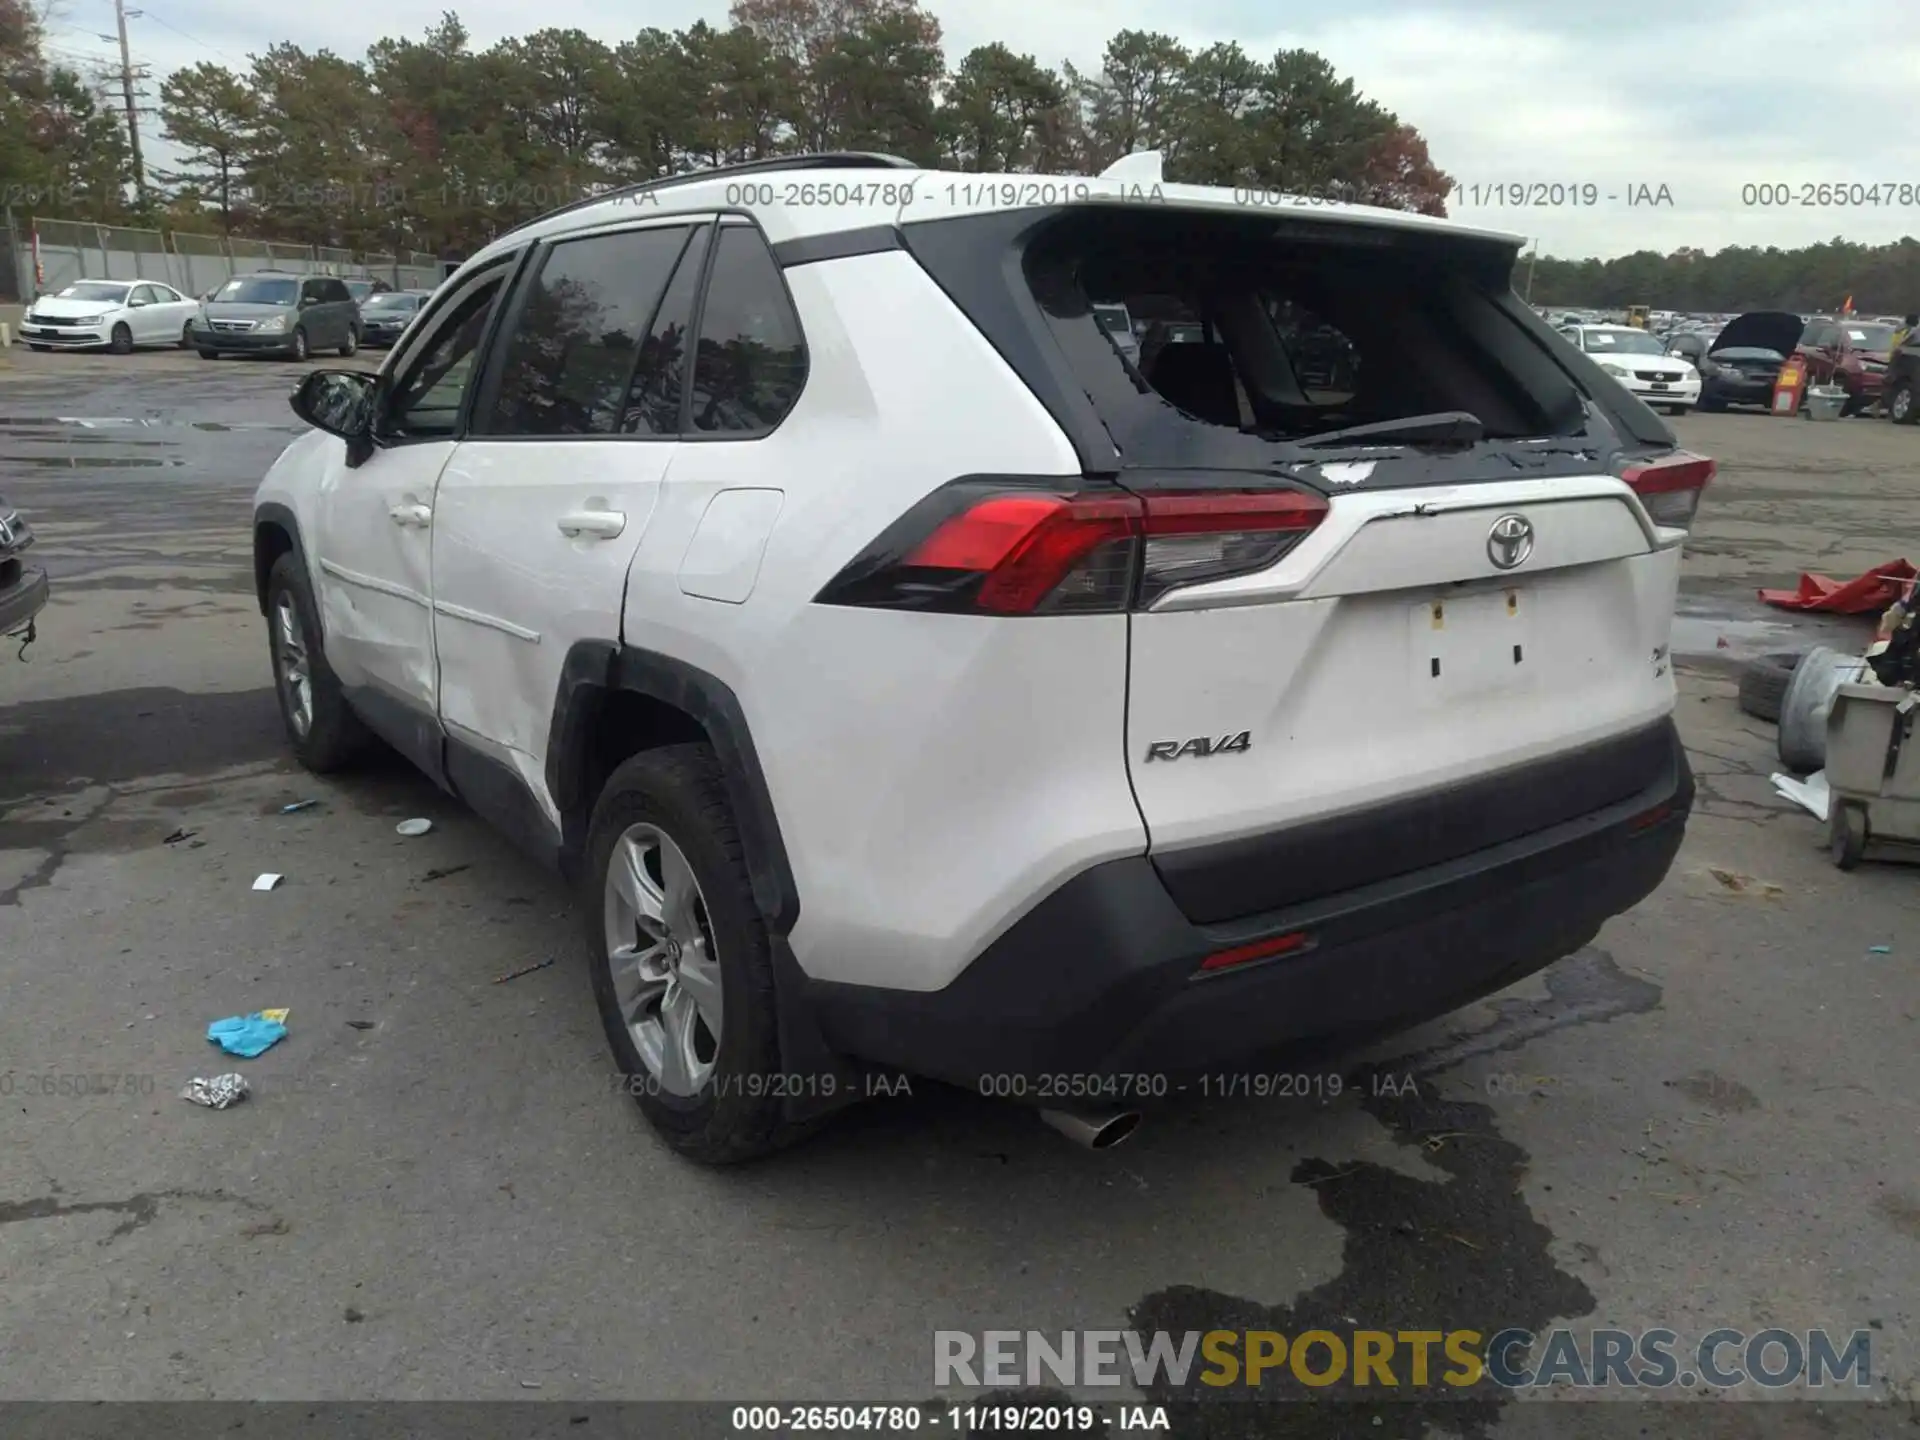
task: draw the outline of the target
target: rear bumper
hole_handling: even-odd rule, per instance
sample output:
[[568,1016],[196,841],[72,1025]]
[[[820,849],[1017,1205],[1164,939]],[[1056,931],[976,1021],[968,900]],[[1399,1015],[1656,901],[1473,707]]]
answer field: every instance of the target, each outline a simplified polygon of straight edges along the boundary
[[[1629,797],[1528,835],[1451,860],[1227,925],[1201,925],[1187,919],[1146,857],[1119,859],[1084,872],[1041,901],[942,991],[916,992],[816,982],[808,987],[821,1032],[842,1053],[992,1093],[1045,1101],[1063,1078],[1119,1081],[1123,1094],[1162,1094],[1199,1093],[1200,1077],[1305,1054],[1343,1049],[1407,1028],[1511,984],[1588,943],[1606,920],[1636,904],[1661,884],[1680,846],[1694,783],[1672,723],[1662,727],[1671,756],[1662,773]],[[1268,938],[1305,933],[1306,948],[1209,974],[1197,972],[1206,956]]]
[[0,634],[6,634],[23,626],[43,609],[48,600],[49,586],[46,573],[43,569],[25,568],[15,582],[0,590]]

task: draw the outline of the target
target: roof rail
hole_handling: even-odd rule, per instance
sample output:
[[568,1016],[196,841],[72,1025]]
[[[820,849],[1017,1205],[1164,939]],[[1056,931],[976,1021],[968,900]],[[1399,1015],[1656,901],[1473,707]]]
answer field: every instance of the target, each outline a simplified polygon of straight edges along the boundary
[[809,153],[775,157],[681,173],[618,187],[564,205],[502,233],[503,238],[555,217],[613,200],[710,179],[781,170],[844,169],[920,169],[919,163],[899,156],[878,152],[841,151]]

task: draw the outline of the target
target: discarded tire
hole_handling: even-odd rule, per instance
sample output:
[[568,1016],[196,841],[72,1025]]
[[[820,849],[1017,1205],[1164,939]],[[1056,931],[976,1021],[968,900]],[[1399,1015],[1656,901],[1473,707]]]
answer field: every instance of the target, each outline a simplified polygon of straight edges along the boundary
[[1738,688],[1738,704],[1741,710],[1763,720],[1777,722],[1780,717],[1782,702],[1792,676],[1804,652],[1771,652],[1750,660],[1740,674]]
[[1864,659],[1819,646],[1807,652],[1796,667],[1780,704],[1778,750],[1783,765],[1793,773],[1805,775],[1823,769],[1825,762],[1827,720],[1840,685],[1858,678],[1867,667]]

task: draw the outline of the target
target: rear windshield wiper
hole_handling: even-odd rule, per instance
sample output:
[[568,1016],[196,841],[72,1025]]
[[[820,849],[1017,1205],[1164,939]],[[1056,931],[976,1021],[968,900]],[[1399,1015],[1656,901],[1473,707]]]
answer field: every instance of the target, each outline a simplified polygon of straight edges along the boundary
[[1484,437],[1484,427],[1479,418],[1469,412],[1451,411],[1410,417],[1343,428],[1289,440],[1298,448],[1321,448],[1353,444],[1382,443],[1421,443],[1474,444]]

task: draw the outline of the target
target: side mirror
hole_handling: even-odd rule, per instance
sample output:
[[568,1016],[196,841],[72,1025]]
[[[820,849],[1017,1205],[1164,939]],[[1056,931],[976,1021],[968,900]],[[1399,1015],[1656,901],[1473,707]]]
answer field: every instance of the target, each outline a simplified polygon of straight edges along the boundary
[[319,429],[347,440],[351,454],[362,452],[371,441],[371,421],[375,379],[364,371],[322,370],[308,374],[290,398],[290,406],[301,419]]

